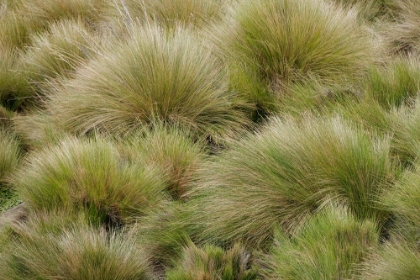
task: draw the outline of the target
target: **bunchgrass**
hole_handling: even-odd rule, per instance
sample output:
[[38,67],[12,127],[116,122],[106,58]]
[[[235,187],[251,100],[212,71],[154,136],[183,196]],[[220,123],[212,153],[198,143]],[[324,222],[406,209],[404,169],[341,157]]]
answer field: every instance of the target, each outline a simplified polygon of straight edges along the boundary
[[56,144],[60,143],[61,140],[69,136],[69,135],[62,130],[52,119],[51,117],[41,110],[33,110],[27,113],[13,116],[9,122],[24,147],[28,150],[42,149],[49,145]]
[[353,8],[358,10],[361,18],[371,22],[385,18],[389,18],[392,14],[393,10],[393,6],[389,0],[334,0],[334,2],[338,3],[349,9]]
[[142,23],[147,23],[153,21],[163,26],[170,27],[174,27],[182,25],[188,25],[198,27],[200,27],[215,19],[220,19],[222,13],[225,6],[225,1],[217,0],[150,0],[146,1],[124,0],[108,0],[111,4],[108,13],[109,15],[117,18],[121,16],[127,21],[130,22],[134,21]]
[[14,50],[10,48],[2,48],[0,45],[0,105],[5,108],[9,110],[15,111],[21,108],[22,104],[32,95],[32,90],[29,83],[26,80],[23,74],[21,73],[18,58],[18,53]]
[[380,200],[386,210],[392,213],[394,217],[394,232],[401,236],[405,236],[407,240],[410,240],[414,242],[420,242],[420,236],[419,230],[420,226],[420,215],[418,211],[420,204],[420,189],[419,185],[420,181],[420,165],[417,160],[413,167],[404,172],[396,183],[391,187],[382,195]]
[[397,12],[396,23],[388,25],[384,33],[385,45],[392,54],[413,54],[417,56],[420,54],[420,24],[419,26],[420,18],[420,9],[419,2],[416,0],[396,1],[390,1]]
[[43,94],[39,87],[42,88],[43,82],[59,76],[69,77],[73,73],[75,69],[81,62],[94,56],[94,51],[96,43],[94,37],[80,18],[75,20],[64,20],[51,24],[45,32],[39,34],[35,33],[31,38],[32,43],[30,47],[25,48],[24,52],[21,57],[23,71],[26,79],[32,83],[38,90],[38,94]]
[[263,130],[232,145],[232,149],[219,156],[204,166],[199,174],[193,191],[197,197],[192,202],[197,203],[196,222],[203,226],[201,235],[203,239],[215,242],[226,242],[239,241],[254,247],[265,247],[270,244],[274,225],[279,224],[288,232],[292,232],[314,211],[333,201],[348,206],[352,214],[359,219],[371,218],[382,223],[388,216],[376,207],[377,196],[393,179],[394,173],[389,154],[389,141],[369,134],[365,131],[350,124],[339,117],[331,118],[308,117],[300,122],[287,119],[274,118]]
[[241,245],[236,244],[231,248],[225,251],[222,248],[210,245],[206,245],[202,248],[196,246],[196,245],[192,243],[183,249],[182,254],[182,258],[177,266],[166,273],[166,279],[171,280],[202,280],[206,279],[211,280],[224,279],[222,280],[235,279],[240,279],[247,280],[258,279],[256,271],[251,268],[251,255]]
[[419,155],[420,141],[419,142],[420,128],[420,109],[419,98],[415,98],[417,99],[411,104],[407,106],[403,106],[397,110],[393,110],[392,114],[393,120],[392,149],[392,151],[396,158],[401,162],[403,166],[411,165],[415,162]]
[[193,214],[185,203],[173,202],[168,202],[159,207],[155,207],[139,222],[133,226],[133,231],[136,232],[137,239],[137,243],[142,249],[151,261],[154,266],[156,271],[164,272],[163,270],[173,267],[180,259],[182,255],[183,248],[188,246],[197,234],[193,225],[189,222]]
[[147,128],[131,136],[122,143],[122,149],[124,154],[134,162],[142,162],[160,167],[169,179],[169,183],[168,190],[174,199],[186,199],[185,194],[191,186],[193,177],[199,165],[206,155],[204,147],[204,143],[194,142],[189,136],[191,133],[177,126],[169,127],[162,123],[154,123],[152,129]]
[[114,144],[99,139],[95,140],[80,140],[70,138],[62,140],[59,145],[47,146],[44,150],[36,151],[27,158],[21,169],[15,174],[13,182],[20,197],[27,203],[29,208],[35,211],[44,210],[48,211],[65,210],[78,210],[87,212],[93,222],[113,227],[117,227],[133,221],[144,214],[148,208],[157,206],[166,197],[164,193],[166,182],[158,168],[151,165],[131,164],[125,163]]
[[49,105],[51,112],[68,131],[79,134],[84,134],[94,129],[116,135],[120,135],[138,130],[156,120],[168,123],[176,123],[182,127],[193,131],[197,136],[210,139],[216,142],[242,128],[247,119],[241,111],[236,110],[235,95],[229,90],[227,73],[222,62],[213,56],[210,48],[205,47],[205,42],[184,29],[178,29],[170,34],[165,34],[161,28],[152,25],[138,28],[127,42],[117,42],[113,47],[101,54],[99,58],[93,61],[78,71],[74,79],[68,81],[58,88]]
[[290,237],[280,230],[277,231],[273,248],[267,256],[265,262],[268,267],[264,272],[264,279],[350,279],[355,275],[357,266],[372,250],[377,248],[378,238],[377,228],[374,222],[368,221],[361,222],[353,217],[345,208],[334,206],[326,209],[318,213],[306,223],[297,233]]
[[246,99],[255,103],[264,110],[275,110],[276,97],[282,94],[285,85],[313,76],[323,84],[332,85],[338,85],[359,79],[364,74],[371,63],[376,60],[380,52],[371,38],[359,24],[357,18],[357,12],[353,10],[348,11],[324,0],[272,0],[262,1],[242,0],[232,4],[228,18],[223,24],[216,25],[210,35],[216,42],[221,52],[231,66],[231,86],[241,92]]
[[[0,128],[0,141],[1,145],[0,152],[0,189],[6,181],[6,177],[10,176],[13,171],[18,167],[21,158],[23,154],[19,141],[16,137],[11,131]],[[0,199],[1,202],[1,196]]]
[[94,27],[98,22],[102,20],[101,12],[107,7],[106,1],[96,0],[45,0],[43,1],[29,0],[24,2],[23,7],[19,11],[23,18],[30,18],[30,24],[39,26],[38,31],[43,29],[41,28],[46,28],[51,23],[66,19],[81,19]]
[[414,57],[409,58],[398,58],[382,67],[373,67],[366,81],[366,95],[370,96],[385,108],[388,109],[408,103],[418,95],[420,88],[420,61]]
[[11,240],[2,253],[0,260],[1,275],[2,279],[81,279],[152,279],[151,273],[145,258],[135,245],[135,240],[127,234],[121,233],[109,233],[103,230],[94,228],[79,222],[73,222],[50,231],[45,228],[40,232],[30,227],[22,227],[28,231]]
[[391,280],[398,279],[402,280],[417,279],[420,274],[420,253],[414,244],[407,243],[403,240],[396,240],[383,245],[381,249],[375,250],[361,268],[362,272],[362,276],[357,279],[370,280]]

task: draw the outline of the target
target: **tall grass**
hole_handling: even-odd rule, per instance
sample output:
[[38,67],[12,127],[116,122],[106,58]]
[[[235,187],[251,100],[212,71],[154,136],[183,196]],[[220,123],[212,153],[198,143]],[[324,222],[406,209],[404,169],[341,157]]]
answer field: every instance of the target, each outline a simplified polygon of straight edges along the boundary
[[368,66],[377,59],[378,50],[370,37],[358,23],[356,10],[347,11],[323,0],[273,0],[263,1],[241,0],[233,4],[227,20],[213,29],[211,35],[217,43],[223,56],[230,62],[232,87],[239,90],[249,100],[266,110],[271,110],[276,102],[276,95],[281,95],[284,90],[284,86],[304,78],[313,77],[328,85],[335,85],[357,80],[366,72]]
[[[64,20],[51,24],[45,32],[38,34],[37,33],[31,36],[32,43],[30,47],[25,48],[25,52],[21,55],[22,66],[26,79],[30,81],[36,88],[42,87],[44,81],[60,76],[69,77],[82,61],[93,57],[95,53],[95,45],[98,44],[84,22],[79,19],[74,20]],[[39,89],[37,94],[43,94]]]
[[58,209],[67,210],[77,210],[87,212],[92,222],[108,225],[112,227],[119,226],[133,221],[144,214],[148,208],[155,207],[166,197],[163,193],[166,183],[159,170],[153,166],[127,164],[120,156],[116,147],[112,144],[101,140],[92,141],[69,138],[64,140],[58,145],[52,146],[36,152],[26,159],[25,163],[14,177],[14,184],[19,195],[33,211],[43,210],[54,211]]
[[406,1],[390,1],[398,13],[397,21],[395,24],[389,25],[384,33],[386,42],[386,46],[391,53],[409,54],[413,54],[417,56],[420,54],[420,35],[419,37],[420,29],[419,25],[420,19],[420,7],[417,0],[408,0]]
[[368,21],[374,22],[376,20],[392,16],[393,8],[392,1],[386,0],[333,0],[336,2],[348,8],[355,8],[359,10],[360,17]]
[[18,53],[14,50],[10,48],[4,48],[0,47],[0,105],[5,108],[9,110],[15,111],[21,108],[22,104],[31,96],[32,90],[29,84],[26,80],[24,76],[20,71],[20,64],[18,60]]
[[171,268],[181,259],[183,248],[188,246],[197,234],[190,220],[193,213],[188,209],[188,205],[184,203],[174,202],[164,203],[161,207],[155,207],[138,223],[132,228],[136,233],[137,239],[137,243],[148,257],[155,268],[155,271],[160,271],[163,275],[165,269]]
[[[23,152],[17,139],[12,133],[11,131],[0,128],[0,140],[1,144],[0,155],[0,188],[5,183],[6,179],[18,166],[21,158],[23,154]],[[0,199],[1,202],[1,196]]]
[[2,272],[1,279],[8,279],[102,279],[153,279],[147,264],[147,260],[142,256],[142,252],[137,249],[133,238],[125,234],[110,233],[72,222],[73,223],[56,232],[46,232],[42,234],[31,231],[10,242],[1,257],[0,266]]
[[152,0],[146,1],[124,0],[109,0],[113,7],[108,12],[109,15],[114,17],[123,16],[129,21],[135,21],[143,23],[154,21],[162,26],[171,27],[182,25],[188,25],[198,27],[200,27],[215,19],[219,19],[226,5],[225,1],[217,0]]
[[300,122],[275,118],[261,131],[236,143],[233,148],[207,164],[200,173],[194,191],[198,198],[193,201],[197,204],[196,223],[203,225],[202,234],[203,239],[218,242],[230,242],[240,240],[253,247],[269,245],[272,237],[273,227],[280,223],[286,231],[292,232],[313,212],[331,201],[348,206],[351,212],[359,219],[371,218],[379,222],[383,221],[388,216],[378,209],[377,197],[394,177],[393,169],[389,156],[389,140],[373,136],[361,129],[352,126],[338,117],[327,119],[309,117]]
[[198,280],[235,279],[241,279],[245,280],[258,279],[256,271],[250,268],[250,259],[251,255],[240,245],[236,244],[230,249],[225,251],[221,248],[209,245],[205,245],[202,249],[191,243],[189,246],[184,248],[182,255],[182,259],[174,269],[168,271],[166,275],[166,279],[171,280]]
[[420,255],[418,249],[413,246],[412,245],[401,240],[402,241],[394,241],[390,243],[386,243],[383,248],[372,253],[362,268],[363,271],[360,279],[379,280],[387,280],[400,279],[402,280],[417,279],[420,274]]
[[419,143],[420,129],[420,105],[419,103],[420,99],[416,98],[414,105],[405,106],[393,111],[393,127],[392,147],[392,151],[401,163],[405,166],[413,164],[417,159],[419,155],[420,141]]
[[190,132],[176,126],[168,127],[161,123],[154,123],[151,130],[146,128],[141,132],[129,137],[126,141],[122,142],[123,153],[134,162],[142,162],[160,167],[169,179],[169,183],[168,190],[174,199],[186,199],[185,195],[191,186],[193,177],[199,165],[206,155],[204,147],[204,143],[194,142],[189,136]]
[[378,238],[377,229],[375,223],[369,221],[361,222],[356,219],[343,208],[339,207],[329,207],[318,213],[305,224],[302,229],[290,238],[281,231],[277,232],[274,245],[270,253],[266,258],[268,269],[264,270],[265,279],[352,279],[356,274],[357,265],[367,256],[370,251],[377,248]]
[[410,240],[416,242],[420,241],[420,235],[419,231],[420,223],[420,216],[418,210],[420,206],[420,189],[419,185],[420,181],[420,166],[417,160],[412,169],[406,170],[395,184],[384,193],[381,198],[381,202],[387,210],[391,212],[395,217],[394,221],[395,231],[401,236],[405,236],[407,240]]
[[161,28],[153,26],[139,27],[127,42],[120,42],[100,55],[101,57],[93,61],[78,71],[75,78],[64,84],[50,102],[50,111],[67,130],[79,134],[84,134],[94,129],[117,135],[135,131],[157,120],[168,123],[176,123],[185,128],[190,129],[200,136],[216,141],[240,129],[247,120],[241,112],[235,109],[235,96],[228,88],[227,74],[222,63],[212,55],[211,49],[205,47],[205,42],[183,29],[178,29],[170,34],[165,34]]
[[54,144],[59,144],[61,140],[69,136],[66,132],[54,123],[51,117],[41,110],[32,110],[24,114],[20,114],[12,117],[11,121],[11,125],[16,134],[20,140],[23,146],[28,150],[42,149],[46,146],[50,146]]
[[411,102],[418,95],[420,88],[420,65],[419,60],[414,57],[410,57],[408,58],[397,58],[383,67],[376,67],[371,70],[366,82],[366,95],[368,95],[379,102],[384,108],[389,109],[393,107],[397,107]]

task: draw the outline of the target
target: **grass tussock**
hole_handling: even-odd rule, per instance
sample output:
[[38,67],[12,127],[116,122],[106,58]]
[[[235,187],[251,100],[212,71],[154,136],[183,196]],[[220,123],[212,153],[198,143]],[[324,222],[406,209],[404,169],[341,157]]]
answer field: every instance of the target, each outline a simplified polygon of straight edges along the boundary
[[376,67],[371,70],[366,82],[366,94],[378,102],[382,106],[387,109],[398,107],[402,105],[412,103],[414,98],[419,94],[420,86],[420,65],[419,60],[414,57],[409,58],[398,58],[382,67]]
[[420,113],[419,98],[416,98],[414,105],[405,106],[393,111],[392,115],[393,117],[393,128],[392,147],[392,151],[396,158],[405,166],[413,164],[419,156],[419,152],[420,144],[419,140],[420,132]]
[[[147,260],[137,248],[134,239],[125,233],[110,233],[79,223],[72,222],[62,228],[51,231],[44,228],[40,233],[30,227],[26,233],[22,233],[18,238],[13,239],[3,251],[0,260],[0,266],[2,273],[2,279],[50,279],[54,278],[69,279],[152,279],[147,263]],[[21,230],[28,229],[24,226]]]
[[222,248],[210,245],[205,245],[202,249],[191,243],[189,246],[184,248],[182,254],[182,258],[178,265],[173,269],[169,270],[166,275],[166,279],[171,280],[208,280],[227,279],[240,279],[247,280],[258,279],[256,271],[250,268],[251,255],[240,245],[236,244],[231,248],[225,251]]
[[192,214],[189,210],[187,204],[175,202],[169,202],[153,209],[138,223],[133,227],[137,237],[137,243],[147,255],[156,269],[154,270],[162,270],[171,268],[181,259],[183,248],[188,246],[197,233],[189,221]]
[[142,23],[155,22],[166,27],[174,27],[182,25],[188,25],[196,27],[201,27],[216,19],[220,19],[223,9],[226,6],[224,1],[218,0],[159,0],[137,1],[133,0],[111,1],[113,8],[108,11],[108,15],[115,17],[123,16],[127,22],[135,21]]
[[299,231],[290,238],[281,231],[277,231],[274,244],[270,253],[267,257],[268,268],[262,273],[266,279],[349,279],[356,274],[357,265],[365,258],[371,250],[377,247],[378,237],[377,231],[375,223],[369,221],[361,222],[354,218],[345,208],[333,206],[326,209],[316,214],[313,218],[309,219]]
[[20,64],[18,60],[18,53],[12,49],[4,48],[0,47],[0,105],[6,109],[10,111],[15,111],[21,108],[22,104],[31,96],[32,90],[29,83],[27,81],[24,76],[20,71]]
[[370,22],[374,22],[381,19],[390,17],[394,11],[394,7],[392,4],[393,1],[385,0],[333,0],[335,2],[342,5],[347,8],[352,9],[350,8],[357,9],[361,18]]
[[393,230],[400,235],[406,237],[406,239],[416,242],[420,241],[419,226],[420,228],[420,215],[418,211],[420,204],[420,189],[419,185],[420,181],[420,166],[418,162],[416,162],[411,170],[410,168],[404,172],[396,183],[383,194],[381,198],[381,202],[386,209],[394,215],[395,219],[394,223],[395,229]]
[[378,50],[372,39],[358,23],[356,10],[348,11],[324,0],[299,1],[281,0],[258,1],[244,0],[232,5],[229,20],[215,27],[211,35],[217,43],[223,55],[230,61],[232,86],[243,93],[245,97],[265,109],[271,109],[276,101],[276,95],[281,95],[285,85],[311,77],[318,79],[321,83],[329,85],[338,85],[359,79],[364,74],[371,63],[377,59]]
[[10,131],[6,130],[0,128],[0,140],[1,144],[0,155],[0,188],[6,181],[6,177],[10,176],[10,175],[18,166],[20,162],[23,152],[17,139]]
[[348,206],[351,212],[359,219],[371,218],[380,222],[386,215],[377,209],[376,198],[393,178],[393,169],[389,156],[389,140],[373,137],[359,128],[354,127],[340,118],[323,119],[311,117],[299,123],[294,121],[275,118],[261,131],[236,143],[234,147],[203,167],[197,180],[197,187],[193,190],[197,196],[197,223],[203,225],[202,235],[204,239],[219,242],[240,240],[251,246],[266,246],[270,244],[274,226],[280,223],[287,231],[291,232],[314,211],[331,201]]
[[25,163],[14,177],[14,184],[20,197],[24,200],[33,211],[45,210],[54,211],[58,209],[67,210],[80,210],[88,213],[93,222],[114,226],[118,226],[130,222],[143,215],[148,208],[155,207],[166,197],[163,193],[166,183],[159,170],[153,166],[135,165],[128,165],[120,156],[116,147],[112,144],[99,139],[95,141],[79,140],[69,138],[64,140],[58,145],[36,151],[26,159]]
[[[26,48],[21,56],[22,66],[26,79],[30,81],[36,88],[42,87],[43,82],[56,77],[69,77],[83,61],[93,57],[95,53],[95,45],[98,45],[93,36],[81,19],[74,20],[64,20],[51,24],[46,31],[39,34],[36,34],[31,37],[32,45]],[[43,94],[38,88],[38,94]]]
[[247,120],[241,112],[235,109],[235,95],[229,91],[226,73],[223,63],[214,57],[210,49],[205,47],[205,42],[183,29],[177,29],[174,33],[165,35],[162,29],[156,26],[149,26],[138,29],[127,42],[120,42],[77,72],[75,78],[63,84],[52,98],[49,107],[54,117],[69,131],[79,134],[84,134],[94,129],[112,134],[119,135],[138,130],[156,120],[167,123],[176,123],[184,128],[191,129],[196,135],[216,141],[240,129]]
[[407,0],[405,1],[390,1],[397,12],[396,23],[390,25],[385,29],[384,36],[386,44],[386,48],[393,54],[413,54],[417,56],[420,54],[420,8],[418,0]]
[[368,280],[389,280],[400,279],[402,280],[417,279],[420,274],[420,254],[417,248],[408,243],[401,241],[395,241],[385,244],[382,249],[377,250],[370,255],[368,259],[364,264],[362,268],[362,275],[359,279]]
[[13,129],[25,148],[29,150],[43,149],[46,146],[50,146],[55,144],[59,144],[61,140],[69,136],[69,135],[65,132],[53,122],[52,118],[44,112],[39,110],[35,111],[37,110],[26,113],[28,114],[20,114],[12,117],[10,121]]
[[196,172],[199,165],[206,156],[204,147],[204,143],[194,142],[189,136],[190,132],[176,126],[168,127],[161,123],[155,123],[152,129],[144,129],[141,133],[137,133],[122,144],[123,153],[134,162],[143,162],[147,164],[159,166],[164,172],[165,176],[169,178],[169,183],[168,190],[174,199],[186,199],[186,193],[191,187],[193,176]]

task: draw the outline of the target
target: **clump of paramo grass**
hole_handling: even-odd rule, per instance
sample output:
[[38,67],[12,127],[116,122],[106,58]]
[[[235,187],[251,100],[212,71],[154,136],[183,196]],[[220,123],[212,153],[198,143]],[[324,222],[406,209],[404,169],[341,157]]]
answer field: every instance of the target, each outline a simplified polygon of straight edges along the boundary
[[0,128],[0,141],[1,145],[0,154],[0,188],[6,181],[6,177],[10,176],[11,174],[18,166],[23,153],[21,149],[20,144],[15,135],[10,131]]
[[412,164],[416,161],[419,156],[420,140],[419,142],[420,130],[420,99],[416,98],[413,105],[403,106],[397,110],[392,111],[392,117],[393,121],[392,124],[393,128],[392,141],[392,151],[397,160],[403,164],[404,166]]
[[403,54],[413,54],[417,56],[420,55],[420,8],[418,0],[410,0],[402,1],[394,0],[390,2],[397,14],[396,23],[388,25],[384,32],[385,43],[387,48],[392,54],[396,53]]
[[182,258],[177,266],[170,270],[166,274],[166,279],[171,280],[214,280],[221,279],[225,280],[230,279],[241,279],[245,280],[258,279],[256,271],[251,268],[251,255],[241,245],[236,244],[231,248],[225,251],[222,248],[210,245],[206,245],[202,248],[196,246],[196,245],[192,243],[183,249]]
[[417,279],[420,274],[420,254],[417,247],[412,244],[408,243],[403,240],[396,240],[385,244],[381,249],[374,250],[362,267],[362,276],[357,279],[370,280],[391,280],[398,279],[402,280]]
[[[92,57],[95,53],[94,51],[96,43],[94,37],[80,18],[75,20],[65,20],[53,23],[49,26],[47,30],[41,33],[36,33],[31,36],[32,45],[26,48],[21,56],[22,66],[26,79],[30,81],[34,86],[38,87],[42,86],[42,82],[59,76],[68,77],[73,73],[75,69],[82,61]],[[38,93],[44,93],[38,90]]]
[[129,137],[126,141],[122,142],[122,149],[124,154],[134,162],[142,162],[160,167],[169,179],[169,183],[168,190],[174,199],[186,199],[185,194],[190,188],[192,183],[192,179],[200,163],[205,157],[204,143],[194,142],[189,136],[191,133],[177,126],[166,126],[162,123],[154,123],[152,129],[147,128],[138,133]]
[[420,61],[414,57],[406,58],[402,57],[394,60],[386,65],[372,68],[366,81],[366,95],[378,101],[384,108],[389,109],[393,107],[397,107],[409,102],[419,94],[420,86]]
[[184,128],[190,129],[198,136],[218,141],[236,131],[241,130],[243,125],[247,120],[241,111],[235,109],[235,95],[229,90],[227,73],[222,62],[213,56],[211,50],[205,46],[206,42],[183,29],[178,29],[170,34],[165,34],[161,28],[153,25],[136,29],[127,42],[116,42],[111,49],[105,51],[97,58],[77,72],[75,78],[58,87],[56,95],[52,96],[49,108],[55,118],[69,131],[79,134],[84,134],[94,129],[116,135],[120,135],[140,129],[156,120],[168,123],[176,123]]
[[386,0],[333,0],[340,4],[349,9],[357,9],[361,18],[365,20],[373,22],[378,19],[389,17],[392,13],[393,9],[392,1]]
[[1,106],[9,110],[13,110],[15,111],[21,107],[22,103],[28,99],[32,93],[32,89],[31,89],[29,84],[26,80],[24,76],[20,71],[20,64],[18,60],[18,54],[15,50],[7,48],[2,48],[0,45],[0,106]]
[[128,22],[137,21],[135,22],[147,23],[153,21],[163,26],[169,27],[173,27],[181,25],[188,25],[198,27],[200,27],[210,22],[215,19],[219,19],[225,7],[224,1],[218,0],[208,0],[204,1],[200,0],[158,0],[138,1],[132,0],[116,1],[110,0],[111,5],[108,14],[112,17],[117,18],[121,16]]
[[108,233],[102,230],[78,223],[73,223],[65,226],[60,230],[46,231],[41,234],[28,228],[29,232],[11,240],[3,252],[0,259],[0,266],[2,273],[2,279],[50,279],[54,278],[67,279],[99,279],[103,280],[110,279],[153,279],[145,258],[135,245],[135,240],[127,234],[121,233]]
[[63,139],[59,145],[49,146],[42,150],[33,152],[26,160],[22,167],[16,172],[13,182],[19,195],[33,211],[44,210],[48,211],[65,210],[78,210],[87,212],[93,222],[110,226],[119,226],[133,221],[144,214],[148,208],[155,207],[166,198],[164,191],[167,183],[160,170],[151,165],[129,164],[123,160],[114,144],[99,139],[95,140],[78,140],[73,138]]
[[66,134],[60,127],[59,128],[49,115],[44,112],[40,110],[34,110],[25,114],[19,114],[12,117],[10,121],[12,127],[24,147],[29,150],[42,149],[48,146],[55,144],[59,144],[61,140],[69,136],[67,132]]
[[353,126],[338,117],[325,119],[313,117],[309,117],[299,122],[275,118],[260,132],[249,136],[233,145],[231,149],[205,165],[199,174],[193,191],[198,197],[191,201],[197,204],[196,216],[197,222],[203,226],[201,235],[204,239],[219,242],[230,242],[240,240],[248,245],[265,247],[270,244],[274,226],[279,223],[286,231],[291,232],[315,210],[332,201],[348,206],[357,219],[372,218],[380,222],[386,218],[386,214],[377,209],[376,199],[379,194],[393,178],[393,169],[389,156],[389,140],[372,136],[364,130]]
[[174,266],[179,260],[182,255],[183,248],[188,246],[197,234],[193,226],[190,222],[191,216],[194,213],[188,209],[188,204],[176,202],[168,202],[159,207],[155,207],[133,227],[133,231],[136,232],[137,239],[137,243],[147,255],[151,262],[157,267],[163,267],[168,269]]
[[275,242],[271,251],[265,258],[264,262],[267,267],[263,273],[266,279],[351,279],[356,274],[357,266],[368,254],[372,250],[377,248],[378,238],[377,229],[375,223],[370,221],[361,222],[353,217],[345,208],[338,206],[331,206],[318,213],[310,219],[305,224],[298,232],[291,237],[289,237],[280,230],[276,231]]
[[349,11],[322,0],[273,0],[263,1],[241,0],[233,4],[229,15],[229,19],[214,28],[211,35],[214,39],[231,66],[231,86],[243,93],[244,97],[266,110],[275,110],[276,95],[281,95],[284,86],[304,78],[314,77],[322,83],[330,85],[338,85],[359,79],[364,74],[371,63],[377,59],[378,50],[370,37],[359,24],[357,18],[357,13],[354,9]]
[[404,236],[409,240],[416,242],[420,241],[420,235],[419,231],[420,225],[420,214],[418,210],[420,206],[420,165],[417,160],[412,168],[405,171],[401,176],[396,183],[391,186],[381,197],[381,202],[385,208],[387,210],[393,214],[395,218],[394,224],[395,228],[394,231],[398,232],[400,236]]

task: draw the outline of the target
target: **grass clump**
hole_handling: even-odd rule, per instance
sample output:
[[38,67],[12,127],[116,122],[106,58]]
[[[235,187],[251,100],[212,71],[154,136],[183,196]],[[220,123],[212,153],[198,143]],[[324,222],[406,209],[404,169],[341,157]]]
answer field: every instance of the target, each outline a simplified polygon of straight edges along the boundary
[[212,20],[220,18],[224,4],[222,0],[208,0],[204,1],[200,0],[151,0],[145,1],[125,0],[123,1],[111,1],[114,7],[110,9],[109,14],[115,16],[123,15],[129,21],[137,21],[143,23],[154,21],[162,26],[171,27],[182,25],[189,25],[197,27],[200,27],[206,24]]
[[311,117],[299,122],[274,118],[263,130],[236,143],[233,148],[206,165],[200,173],[195,190],[197,207],[197,223],[203,225],[202,235],[204,239],[219,242],[240,240],[251,246],[266,246],[270,244],[273,228],[277,224],[281,224],[286,231],[291,232],[314,211],[333,201],[348,206],[351,212],[359,219],[372,218],[380,222],[388,215],[377,209],[377,196],[393,178],[393,169],[389,156],[389,140],[373,137],[363,130],[354,127],[340,118],[315,118]]
[[371,96],[375,100],[385,108],[389,109],[393,107],[397,107],[410,102],[419,94],[420,86],[420,64],[417,58],[398,58],[383,67],[377,67],[372,69],[367,79],[366,86],[367,95]]
[[229,19],[222,25],[215,28],[212,34],[224,55],[230,63],[232,76],[231,80],[232,86],[244,94],[245,98],[249,99],[263,109],[270,110],[276,102],[277,96],[282,94],[285,85],[311,77],[319,80],[322,84],[333,85],[341,85],[358,79],[364,74],[371,63],[377,58],[372,40],[358,23],[356,11],[347,11],[337,6],[322,0],[280,0],[256,1],[244,0],[233,4]]
[[189,221],[193,213],[188,209],[188,205],[184,203],[174,202],[169,202],[153,209],[138,223],[134,227],[133,231],[136,231],[137,243],[147,255],[156,270],[164,273],[165,269],[171,268],[181,259],[183,248],[188,246],[197,233]]
[[420,107],[419,103],[420,99],[416,98],[413,106],[404,106],[392,112],[393,120],[392,152],[400,163],[404,166],[412,165],[417,159],[419,155],[420,144],[419,140],[420,132]]
[[266,279],[349,279],[356,274],[357,265],[377,246],[378,236],[375,223],[369,221],[361,222],[356,219],[344,208],[335,206],[333,207],[328,207],[324,210],[316,214],[313,218],[309,219],[299,231],[290,238],[282,232],[278,231],[275,238],[275,242],[271,251],[267,257],[268,268],[263,273]]
[[117,149],[113,144],[99,139],[95,141],[79,140],[72,138],[68,138],[61,141],[59,145],[51,146],[39,151],[35,151],[26,161],[20,170],[14,175],[14,182],[17,191],[21,198],[27,203],[29,208],[36,211],[42,210],[49,211],[54,211],[58,209],[67,210],[74,210],[87,212],[92,221],[101,224],[105,224],[112,227],[119,226],[133,221],[144,214],[148,208],[157,206],[166,196],[162,193],[167,183],[158,169],[153,166],[135,165],[127,164],[120,156]]
[[68,134],[63,131],[60,127],[58,127],[51,117],[44,112],[40,110],[33,110],[25,114],[21,114],[14,116],[11,120],[11,125],[22,144],[27,150],[31,150],[42,149],[48,146],[55,144],[59,144],[61,140],[69,136]]
[[18,166],[23,153],[21,149],[20,144],[17,139],[10,131],[6,130],[0,128],[0,142],[2,143],[0,151],[0,188],[6,181],[6,177],[10,176],[10,175]]
[[166,275],[166,279],[171,280],[213,280],[220,279],[224,280],[233,279],[241,279],[245,280],[258,279],[256,271],[250,268],[250,259],[251,255],[240,245],[236,244],[231,248],[225,251],[222,248],[210,245],[205,245],[202,249],[191,243],[189,246],[184,248],[182,254],[182,258],[178,265],[173,269],[169,270]]
[[358,279],[380,280],[387,280],[400,279],[402,280],[417,279],[420,274],[420,254],[417,248],[408,243],[403,240],[389,242],[385,244],[382,249],[377,250],[370,255],[368,259],[364,264],[362,268],[362,276]]
[[147,128],[136,134],[123,143],[123,147],[124,153],[134,162],[140,161],[149,164],[159,166],[164,172],[169,179],[169,191],[174,199],[186,199],[185,195],[191,186],[193,177],[199,165],[206,155],[202,143],[194,142],[189,136],[190,132],[176,126],[167,127],[162,123],[155,123],[152,129]]
[[420,225],[420,215],[418,211],[420,204],[420,189],[419,185],[420,181],[420,165],[417,161],[412,168],[405,171],[396,183],[383,194],[381,198],[381,202],[386,209],[394,215],[395,219],[394,223],[395,225],[395,231],[401,236],[405,236],[407,240],[411,240],[414,242],[420,241],[420,235],[419,231]]
[[216,141],[240,129],[247,120],[241,112],[235,109],[235,95],[229,91],[226,72],[222,63],[212,55],[212,51],[205,47],[205,42],[189,33],[188,30],[178,29],[170,34],[164,34],[163,30],[155,25],[137,29],[127,42],[120,42],[76,73],[76,77],[64,84],[50,102],[50,111],[67,130],[79,134],[84,134],[94,129],[116,135],[120,135],[138,130],[156,120],[166,123],[176,123],[184,128],[191,129],[196,135]]
[[4,108],[10,111],[15,111],[21,108],[22,103],[30,96],[32,92],[31,88],[29,84],[26,80],[24,76],[20,71],[20,66],[18,60],[18,53],[12,49],[8,49],[0,47],[0,105]]
[[74,222],[68,225],[62,227],[64,228],[51,231],[45,230],[41,233],[31,229],[17,238],[11,240],[1,256],[0,263],[2,274],[2,279],[81,279],[152,279],[147,261],[135,245],[135,240],[128,235],[121,233],[108,233],[103,230],[96,229],[89,226]]
[[[82,20],[65,20],[51,24],[45,32],[39,34],[35,34],[31,37],[32,45],[26,48],[24,53],[21,58],[26,78],[37,88],[42,87],[43,82],[56,77],[61,76],[67,77],[71,75],[77,66],[83,61],[94,56],[95,43],[92,35]],[[38,88],[38,93],[42,93]]]
[[385,41],[387,49],[393,54],[412,54],[416,56],[420,55],[420,8],[418,0],[407,0],[405,1],[390,1],[397,13],[396,23],[388,26],[384,33]]

